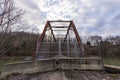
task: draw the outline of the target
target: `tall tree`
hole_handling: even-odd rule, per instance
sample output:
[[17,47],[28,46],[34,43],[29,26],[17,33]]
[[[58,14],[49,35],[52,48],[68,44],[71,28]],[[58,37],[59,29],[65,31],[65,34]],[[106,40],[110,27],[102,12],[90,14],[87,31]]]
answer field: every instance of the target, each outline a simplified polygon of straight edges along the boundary
[[12,48],[10,47],[11,43],[10,45],[11,41],[10,43],[11,38],[11,30],[14,29],[15,26],[18,25],[18,24],[22,17],[23,13],[23,11],[22,10],[15,7],[13,0],[1,0],[0,3],[0,56],[4,55],[4,53],[5,53]]

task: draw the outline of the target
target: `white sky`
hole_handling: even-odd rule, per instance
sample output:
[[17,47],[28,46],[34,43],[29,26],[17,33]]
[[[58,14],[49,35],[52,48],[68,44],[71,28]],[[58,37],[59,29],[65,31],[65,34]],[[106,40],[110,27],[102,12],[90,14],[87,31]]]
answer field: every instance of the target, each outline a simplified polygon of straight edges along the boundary
[[40,29],[40,33],[44,27],[46,21],[49,20],[73,20],[75,23],[79,32],[79,34],[83,36],[88,35],[99,35],[103,36],[114,35],[119,35],[120,33],[120,0],[15,0],[17,6],[21,8],[26,12],[24,16],[25,21],[31,25],[32,26],[37,27]]

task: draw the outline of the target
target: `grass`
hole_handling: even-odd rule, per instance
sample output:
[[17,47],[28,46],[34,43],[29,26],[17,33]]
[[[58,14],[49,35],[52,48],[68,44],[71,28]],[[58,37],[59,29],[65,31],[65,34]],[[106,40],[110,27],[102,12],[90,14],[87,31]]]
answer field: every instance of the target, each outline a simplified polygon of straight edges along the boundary
[[[2,68],[4,64],[8,63],[19,62],[24,61],[24,59],[20,58],[13,58],[9,59],[0,59],[0,70]],[[103,61],[103,63],[109,65],[113,65],[120,66],[120,59],[116,58],[104,58]]]
[[0,61],[0,71],[1,69],[2,68],[4,64],[9,63],[20,62],[25,60],[21,58],[17,58],[5,59],[1,58]]
[[8,60],[7,63],[11,63],[24,61],[24,59],[20,58],[13,58],[15,59]]
[[6,62],[7,59],[0,59],[0,70]]
[[109,65],[113,65],[120,66],[120,57],[119,59],[117,58],[104,58],[103,61],[103,63]]

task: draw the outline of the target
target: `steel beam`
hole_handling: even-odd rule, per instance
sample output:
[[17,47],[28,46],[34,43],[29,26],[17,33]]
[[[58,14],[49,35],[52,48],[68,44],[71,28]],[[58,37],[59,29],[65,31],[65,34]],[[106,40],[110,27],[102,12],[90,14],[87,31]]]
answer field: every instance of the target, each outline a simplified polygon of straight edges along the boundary
[[71,22],[72,20],[65,21],[63,20],[59,20],[57,21],[48,21],[51,22]]
[[72,21],[71,21],[66,34],[64,39],[64,43],[66,39],[68,34],[69,34],[69,31],[71,27]]
[[45,25],[45,27],[42,33],[39,38],[37,43],[36,52],[32,55],[34,60],[37,55],[38,46],[39,48],[40,46],[39,42],[42,42],[44,38],[46,31],[48,27],[48,20]]
[[72,20],[72,25],[75,35],[77,39],[78,45],[79,45],[82,52],[84,55],[84,51],[81,39],[78,32],[77,31],[77,30],[73,21]]
[[56,42],[56,39],[51,26],[50,23],[50,21],[48,24],[50,28],[52,34],[55,42]]
[[70,26],[50,26],[53,28],[68,28]]

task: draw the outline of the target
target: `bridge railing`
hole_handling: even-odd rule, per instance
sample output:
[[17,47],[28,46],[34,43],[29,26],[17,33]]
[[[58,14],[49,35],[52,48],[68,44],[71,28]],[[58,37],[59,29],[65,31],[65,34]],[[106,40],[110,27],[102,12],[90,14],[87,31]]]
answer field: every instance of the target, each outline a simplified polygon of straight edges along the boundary
[[48,58],[53,57],[60,55],[70,57],[81,57],[82,53],[80,49],[80,48],[76,42],[68,42],[70,43],[66,42],[61,43],[57,42],[42,42],[38,43],[38,47],[37,45],[38,48],[36,52],[38,57],[44,58]]

